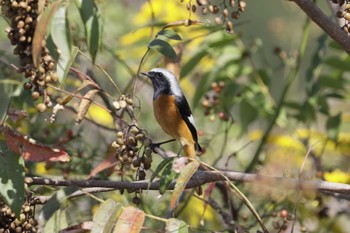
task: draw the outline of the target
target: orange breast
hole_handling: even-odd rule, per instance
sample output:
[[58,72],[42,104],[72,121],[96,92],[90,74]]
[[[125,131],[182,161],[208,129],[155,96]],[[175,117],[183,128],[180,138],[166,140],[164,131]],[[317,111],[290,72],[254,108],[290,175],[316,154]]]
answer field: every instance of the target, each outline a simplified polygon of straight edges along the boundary
[[191,133],[186,123],[182,118],[176,106],[175,96],[169,95],[160,95],[153,103],[154,114],[157,121],[163,130],[168,134],[180,142],[182,146],[188,145],[194,148],[194,141]]

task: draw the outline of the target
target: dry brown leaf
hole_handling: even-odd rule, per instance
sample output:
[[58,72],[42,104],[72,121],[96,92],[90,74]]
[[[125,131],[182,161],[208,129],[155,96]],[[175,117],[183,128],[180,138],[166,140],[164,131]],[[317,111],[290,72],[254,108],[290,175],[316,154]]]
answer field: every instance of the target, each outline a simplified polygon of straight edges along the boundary
[[95,94],[98,93],[99,90],[95,89],[91,89],[93,90],[90,90],[85,94],[83,99],[81,101],[78,109],[77,116],[75,120],[75,121],[78,125],[84,118],[92,102],[92,100]]
[[46,9],[43,13],[38,20],[37,25],[36,25],[33,39],[32,44],[32,54],[33,62],[36,67],[40,64],[40,60],[42,51],[42,43],[45,38],[49,23],[50,23],[51,19],[56,11],[61,2],[60,0],[53,3],[49,6]]
[[35,140],[22,135],[19,133],[7,127],[3,127],[2,130],[4,133],[7,145],[13,151],[17,153],[21,153],[24,160],[29,161],[41,162],[42,161],[53,161],[66,162],[70,161],[70,157],[67,152],[60,149],[54,148],[44,145],[37,143]]
[[88,177],[88,179],[89,179],[96,176],[96,175],[102,171],[107,169],[111,169],[113,172],[116,165],[115,149],[114,148],[110,146],[107,152],[107,154],[106,158],[93,169],[90,173]]

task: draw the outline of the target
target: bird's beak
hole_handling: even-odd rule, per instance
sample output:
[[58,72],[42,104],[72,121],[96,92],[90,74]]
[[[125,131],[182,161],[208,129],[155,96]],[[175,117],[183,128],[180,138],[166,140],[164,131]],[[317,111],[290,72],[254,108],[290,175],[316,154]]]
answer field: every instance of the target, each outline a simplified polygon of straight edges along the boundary
[[140,74],[146,76],[150,78],[150,76],[148,72],[140,72]]

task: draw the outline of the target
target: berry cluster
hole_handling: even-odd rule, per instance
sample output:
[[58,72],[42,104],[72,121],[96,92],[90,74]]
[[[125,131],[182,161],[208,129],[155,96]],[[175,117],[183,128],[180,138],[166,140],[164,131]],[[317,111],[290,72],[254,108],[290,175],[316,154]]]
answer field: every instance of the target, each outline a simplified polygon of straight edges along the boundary
[[21,232],[27,233],[38,232],[38,223],[34,218],[34,213],[33,209],[29,203],[25,203],[22,207],[22,209],[19,220],[16,218],[14,213],[12,211],[6,204],[0,196],[0,233],[23,233]]
[[[38,66],[34,65],[32,57],[32,44],[34,36],[35,28],[37,25],[37,19],[41,10],[39,8],[39,0],[1,0],[0,4],[2,13],[10,22],[10,26],[4,30],[8,33],[8,37],[12,45],[16,46],[13,52],[14,54],[19,56],[20,62],[19,72],[24,74],[28,80],[24,85],[24,89],[28,90],[32,90],[32,99],[37,100],[42,97],[42,103],[39,103],[36,107],[41,112],[46,110],[46,107],[52,105],[50,96],[51,94],[46,88],[48,83],[55,83],[58,81],[58,77],[55,71],[55,63],[53,59],[49,54],[49,50],[46,46],[46,41],[42,40],[42,46],[41,57]],[[45,7],[49,2],[48,0],[44,0]]]
[[[146,170],[150,169],[152,161],[152,151],[151,147],[152,143],[150,139],[146,135],[145,131],[140,129],[134,125],[129,127],[124,131],[119,131],[116,136],[117,136],[116,140],[112,143],[112,147],[116,148],[116,156],[120,173],[120,175],[124,175],[124,172],[127,171],[137,170],[137,180],[144,180],[146,177],[145,169]],[[141,148],[143,148],[143,153],[139,153]]]
[[114,101],[113,104],[114,108],[117,110],[123,109],[127,107],[128,106],[133,106],[133,99],[124,95],[122,95],[119,99],[118,101]]
[[223,111],[220,111],[219,107],[220,103],[220,95],[225,86],[225,82],[221,81],[219,82],[212,82],[211,86],[211,90],[205,95],[203,100],[202,101],[202,105],[205,109],[204,113],[206,116],[210,116],[214,121],[215,117],[215,113],[217,112],[217,114],[220,120],[226,121],[230,120],[228,114]]
[[348,1],[346,0],[333,0],[331,1],[335,4],[338,4],[341,8],[343,5],[343,11],[338,11],[336,14],[338,18],[340,18],[344,19],[344,23],[342,26],[342,30],[347,33],[349,33],[350,31],[350,23],[349,25],[350,17],[350,5]]
[[[199,7],[201,9],[201,13],[204,15],[210,14],[215,15],[214,21],[216,25],[225,25],[226,31],[229,33],[233,33],[233,19],[237,19],[240,17],[240,13],[245,11],[246,3],[242,0],[226,0],[222,1],[219,5],[214,4],[215,1],[203,0],[196,0],[196,2],[189,0],[186,6],[187,10],[195,13]],[[184,1],[180,0],[182,2]]]

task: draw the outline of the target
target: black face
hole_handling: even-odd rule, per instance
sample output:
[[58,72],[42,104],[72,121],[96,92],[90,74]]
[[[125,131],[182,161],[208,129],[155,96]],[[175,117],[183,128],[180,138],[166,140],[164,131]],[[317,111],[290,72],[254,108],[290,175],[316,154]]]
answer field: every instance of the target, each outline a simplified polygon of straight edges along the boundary
[[169,82],[163,73],[151,71],[152,72],[142,73],[142,74],[150,78],[151,79],[154,90],[154,98],[161,94],[169,95],[171,91],[170,90],[170,86]]

